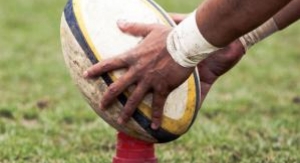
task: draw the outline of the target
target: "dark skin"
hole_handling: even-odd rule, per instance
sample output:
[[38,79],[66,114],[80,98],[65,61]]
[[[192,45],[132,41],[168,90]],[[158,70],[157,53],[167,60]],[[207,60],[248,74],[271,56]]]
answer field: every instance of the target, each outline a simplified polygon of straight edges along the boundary
[[198,27],[201,32],[206,39],[212,44],[218,47],[223,47],[229,44],[234,40],[258,27],[260,25],[266,21],[288,4],[292,0],[241,0],[205,0],[203,4],[198,7],[197,14],[197,21]]
[[[112,103],[117,96],[131,85],[134,84],[137,86],[129,98],[117,122],[123,124],[130,119],[132,114],[145,95],[150,92],[153,93],[152,112],[152,122],[151,127],[156,130],[161,124],[164,103],[169,93],[185,81],[190,76],[194,69],[193,67],[189,68],[183,67],[176,63],[172,58],[166,49],[166,38],[172,29],[163,25],[155,24],[149,25],[134,23],[129,23],[119,22],[118,25],[123,32],[136,36],[141,36],[145,38],[138,46],[114,58],[102,61],[88,69],[82,76],[89,78],[98,76],[105,72],[109,72],[121,68],[127,68],[127,72],[119,79],[111,85],[105,93],[101,102],[100,108],[104,109]],[[242,0],[207,0],[201,5],[197,11],[197,21],[198,27],[204,38],[213,45],[226,48],[213,54],[208,58],[200,63],[198,67],[202,78],[201,85],[204,97],[213,83],[220,75],[227,71],[236,64],[244,52],[239,42],[234,40],[257,27],[272,16],[287,4],[291,0]]]
[[[197,65],[200,76],[201,82],[201,103],[202,103],[212,85],[218,78],[229,70],[241,59],[245,52],[243,46],[238,39],[227,47],[220,50],[216,52]],[[110,86],[108,91],[104,95],[101,101],[100,108],[104,108],[112,103],[113,99],[125,89],[127,85],[121,88],[117,89],[116,88],[120,82],[128,80],[133,76],[133,74],[127,73],[120,79],[114,83]],[[93,77],[97,76],[102,73],[110,70],[110,69],[116,61],[112,60],[107,60],[106,64],[98,64],[90,69],[89,73],[89,77]],[[136,36],[143,36],[145,33],[140,33],[140,29],[144,30],[145,26],[138,24],[131,24],[126,26],[119,25],[121,30],[126,33],[132,34]],[[119,123],[123,123],[127,121],[131,116],[134,110],[127,108],[133,105],[137,106],[140,103],[128,101],[123,110],[129,110],[131,111],[124,112],[119,119]],[[153,108],[152,121],[161,124],[161,119],[162,109],[157,109]],[[160,95],[154,96],[154,100],[152,105],[157,106],[156,102],[157,103],[164,103],[168,90],[165,94],[162,91]],[[167,75],[170,81],[177,76],[179,72],[175,73],[165,74],[159,74],[154,71],[153,75],[159,78],[161,78]],[[140,93],[143,95],[147,92],[140,92],[137,86],[135,93],[130,97],[136,101],[140,101],[142,97]],[[128,59],[127,58],[129,53],[125,53],[118,61],[125,65],[119,68],[127,67],[130,63],[126,63]],[[136,74],[135,75],[139,74],[143,76],[139,68],[135,71],[131,72]],[[157,90],[161,90],[164,85],[158,85]],[[158,128],[159,126],[152,125],[152,128]],[[143,61],[140,61],[139,65],[143,66]],[[193,72],[194,68],[191,68],[189,74]],[[179,82],[183,82],[186,77]],[[175,83],[174,86],[178,84],[179,83]],[[169,59],[173,59],[170,56]],[[143,84],[143,85],[147,85],[147,83]],[[113,94],[115,96],[110,96]],[[155,46],[160,44],[156,44]],[[164,33],[164,31],[161,32]]]
[[[201,95],[202,97],[201,102],[202,104],[208,92],[212,85],[218,78],[232,68],[242,57],[245,52],[243,47],[240,41],[236,40],[224,49],[217,52],[209,57],[198,64],[198,69],[201,79],[201,91],[202,89]],[[287,27],[291,24],[297,21],[300,17],[300,0],[293,0],[276,14],[273,17],[280,31],[281,30]],[[171,16],[177,25],[178,24],[187,17],[187,14],[170,13]]]
[[[300,18],[300,11],[299,13],[300,7],[300,0],[293,0],[287,5],[274,15],[273,17],[279,29],[280,30],[284,29],[296,21]],[[187,14],[174,13],[170,13],[171,16],[175,22],[175,23],[179,24],[181,21],[187,17]]]
[[[245,50],[243,46],[239,40],[236,40],[233,42],[225,48],[222,49],[214,53],[204,60],[197,65],[198,71],[200,76],[201,96],[201,106],[203,102],[213,84],[214,83],[215,83],[218,78],[227,72],[238,63],[245,53]],[[171,13],[170,14],[170,15],[176,24],[178,24],[182,21],[187,17],[187,14]]]
[[[118,120],[118,123],[122,124],[128,121],[135,110],[146,94],[149,92],[153,93],[152,110],[152,128],[156,129],[160,126],[162,118],[164,104],[170,92],[180,85],[191,75],[195,68],[185,68],[174,62],[172,58],[168,53],[166,49],[166,38],[172,28],[157,24],[143,24],[118,22],[118,27],[124,32],[136,36],[141,36],[145,39],[135,48],[122,54],[118,57],[103,61],[93,66],[84,73],[84,77],[94,77],[106,72],[121,68],[127,68],[127,72],[119,79],[109,86],[108,90],[105,92],[100,104],[100,109],[104,109],[112,103],[116,97],[130,85],[135,84],[136,88],[132,93],[123,109],[123,111]],[[153,42],[154,38],[156,41]]]
[[279,12],[273,17],[279,29],[281,30],[287,27],[291,24],[298,20],[299,20],[300,16],[300,0],[293,0]]
[[214,83],[215,83],[218,78],[227,72],[238,63],[245,53],[244,47],[243,46],[239,40],[236,40],[225,48],[222,49],[209,56],[209,57],[204,60],[197,65],[199,74],[200,75],[201,89],[201,105],[213,84]]
[[[238,62],[245,52],[240,41],[236,40],[224,49],[217,52],[213,55],[199,63],[198,66],[198,70],[201,77],[201,89],[202,91],[201,93],[202,97],[201,102],[202,104],[208,92],[212,85],[217,79],[219,77],[225,73],[229,70]],[[273,16],[279,30],[281,30],[287,27],[298,20],[300,17],[300,0],[294,0],[291,2]],[[187,17],[187,14],[171,13],[170,14],[175,23],[178,24]]]

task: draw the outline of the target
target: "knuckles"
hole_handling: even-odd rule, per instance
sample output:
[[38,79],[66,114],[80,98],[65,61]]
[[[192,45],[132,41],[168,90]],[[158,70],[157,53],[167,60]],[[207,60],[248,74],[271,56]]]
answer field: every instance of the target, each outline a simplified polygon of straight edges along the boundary
[[111,84],[108,89],[107,91],[110,96],[114,96],[118,94],[118,89],[116,85],[112,84]]
[[158,119],[162,117],[162,108],[154,110],[153,109],[152,118],[154,118]]
[[103,72],[105,72],[109,70],[110,70],[113,65],[112,63],[108,62],[104,63],[103,63],[101,67],[100,65],[101,69],[99,69]]
[[136,101],[134,97],[132,97],[128,99],[126,103],[127,107],[128,105],[130,109],[132,107],[136,104]]

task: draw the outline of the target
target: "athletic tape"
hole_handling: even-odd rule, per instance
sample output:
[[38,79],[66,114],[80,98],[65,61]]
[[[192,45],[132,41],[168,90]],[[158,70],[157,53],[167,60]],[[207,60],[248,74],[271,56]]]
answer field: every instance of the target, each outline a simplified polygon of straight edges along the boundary
[[272,34],[278,31],[278,27],[276,23],[272,17],[271,19],[270,19],[254,30],[248,33],[241,37],[240,38],[241,43],[242,43],[245,49],[246,50],[247,50],[253,46],[253,45],[267,37]]
[[168,36],[167,41],[167,49],[170,54],[175,61],[179,64],[184,67],[194,67],[200,62],[209,56],[209,54],[219,49],[219,48],[216,47],[210,44],[203,36],[198,28],[196,20],[196,11],[195,11],[185,19],[185,20],[172,30]]

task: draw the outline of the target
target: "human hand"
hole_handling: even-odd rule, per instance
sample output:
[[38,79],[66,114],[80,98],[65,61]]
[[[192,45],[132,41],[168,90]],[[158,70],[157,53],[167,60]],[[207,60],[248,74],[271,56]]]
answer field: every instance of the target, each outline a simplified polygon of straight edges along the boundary
[[239,40],[236,40],[226,47],[215,52],[208,57],[197,65],[199,74],[200,75],[201,95],[201,104],[202,104],[208,92],[215,81],[221,76],[228,71],[237,64],[244,54],[245,50],[243,46]]
[[[200,75],[201,95],[201,105],[214,82],[221,76],[228,71],[237,64],[244,54],[245,50],[243,46],[239,40],[237,40],[232,43],[226,47],[215,52],[197,65],[199,74]],[[170,16],[176,24],[178,24],[185,19],[188,15],[189,14],[173,13],[169,13]]]
[[103,109],[107,107],[116,99],[118,95],[125,91],[130,85],[137,85],[127,101],[118,120],[118,123],[123,124],[127,122],[130,118],[139,104],[140,104],[146,94],[150,92],[153,93],[152,109],[152,120],[151,129],[158,129],[161,124],[163,112],[163,108],[166,100],[171,91],[172,91],[180,85],[191,75],[195,68],[186,68],[181,66],[174,61],[166,49],[166,40],[167,36],[172,29],[163,25],[155,24],[148,24],[128,23],[120,21],[118,24],[119,28],[125,33],[135,36],[141,36],[145,38],[134,48],[116,57],[101,61],[88,69],[83,75],[87,78],[92,78],[111,71],[122,68],[127,68],[127,70],[123,76],[110,85],[106,92],[104,94],[100,103],[100,108]]

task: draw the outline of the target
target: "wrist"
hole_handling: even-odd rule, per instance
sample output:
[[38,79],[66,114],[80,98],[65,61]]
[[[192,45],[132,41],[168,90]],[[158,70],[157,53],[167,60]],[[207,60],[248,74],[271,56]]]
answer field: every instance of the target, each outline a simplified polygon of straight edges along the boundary
[[273,18],[270,19],[257,28],[241,37],[239,39],[243,45],[245,49],[246,50],[250,49],[253,45],[259,42],[267,37],[271,35],[279,30],[277,25]]
[[191,13],[186,19],[171,31],[167,38],[166,46],[168,51],[174,60],[180,65],[184,67],[194,67],[200,62],[209,56],[212,52],[216,51],[221,48],[219,48],[214,46],[207,41],[203,36],[198,28],[196,20],[196,12]]

